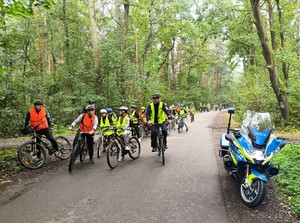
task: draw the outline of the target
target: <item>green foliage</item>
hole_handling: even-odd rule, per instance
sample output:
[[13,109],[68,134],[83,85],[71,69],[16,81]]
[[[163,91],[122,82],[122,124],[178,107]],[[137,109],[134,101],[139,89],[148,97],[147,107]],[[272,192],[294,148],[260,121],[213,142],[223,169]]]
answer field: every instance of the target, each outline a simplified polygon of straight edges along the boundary
[[299,186],[300,182],[299,171],[300,173],[300,168],[298,164],[300,157],[300,145],[288,145],[283,148],[281,152],[277,153],[274,157],[273,161],[280,165],[280,170],[279,175],[276,176],[275,179],[280,185],[285,195],[286,202],[292,207],[293,213],[300,216],[300,191]]
[[14,171],[18,171],[19,169],[16,165],[16,159],[17,153],[16,149],[7,149],[5,150],[0,150],[0,171],[3,170]]

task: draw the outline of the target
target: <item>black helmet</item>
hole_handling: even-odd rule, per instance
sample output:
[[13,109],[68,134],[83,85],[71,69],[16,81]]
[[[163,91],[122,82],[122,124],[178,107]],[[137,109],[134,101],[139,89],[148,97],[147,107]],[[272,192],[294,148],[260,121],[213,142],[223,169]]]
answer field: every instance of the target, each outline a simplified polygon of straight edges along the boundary
[[36,105],[43,105],[43,102],[40,100],[35,100],[33,104]]
[[152,93],[152,98],[160,98],[160,97],[159,93],[154,93],[153,95]]
[[87,105],[85,109],[88,111],[89,110],[95,110],[94,106],[91,105]]

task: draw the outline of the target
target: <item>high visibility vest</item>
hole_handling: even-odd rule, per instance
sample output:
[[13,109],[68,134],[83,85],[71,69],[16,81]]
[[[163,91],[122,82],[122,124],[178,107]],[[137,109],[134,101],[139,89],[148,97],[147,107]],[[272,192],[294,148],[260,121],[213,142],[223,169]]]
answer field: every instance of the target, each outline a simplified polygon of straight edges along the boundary
[[41,107],[41,109],[38,114],[34,108],[32,108],[29,110],[30,116],[30,124],[32,128],[36,128],[34,127],[39,126],[35,129],[38,130],[44,129],[49,127],[47,117],[46,118],[47,113],[45,108],[43,107]]
[[[127,114],[122,118],[120,115],[116,124],[116,127],[125,127],[126,125],[126,119],[128,118],[128,114]],[[117,134],[120,135],[124,134],[124,130],[118,129]]]
[[88,114],[84,114],[83,120],[81,121],[80,126],[80,131],[85,133],[93,130],[94,120],[95,120],[95,116],[93,113],[91,119]]
[[184,110],[182,108],[179,113],[180,117],[185,118],[186,118],[186,114]]
[[138,124],[138,118],[135,117],[136,110],[135,112],[134,110],[131,114],[130,118],[132,119],[133,123],[134,124]]
[[[166,120],[163,109],[163,102],[159,102],[158,111],[158,124],[162,124]],[[154,102],[150,103],[151,115],[151,119],[152,123],[154,123],[155,115],[154,103],[152,103]]]
[[[113,134],[113,131],[109,130],[105,130],[106,128],[111,126],[108,115],[107,114],[104,118],[104,120],[102,116],[100,118],[100,128],[102,132],[103,135],[106,136]],[[103,130],[105,131],[102,131]]]

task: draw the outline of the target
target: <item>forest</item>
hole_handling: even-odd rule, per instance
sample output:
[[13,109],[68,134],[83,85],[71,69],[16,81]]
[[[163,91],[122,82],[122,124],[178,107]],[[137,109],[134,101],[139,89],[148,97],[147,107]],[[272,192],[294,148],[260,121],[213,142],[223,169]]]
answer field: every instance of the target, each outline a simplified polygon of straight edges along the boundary
[[159,92],[162,100],[168,105],[180,103],[199,105],[203,103],[217,104],[222,103],[235,104],[241,114],[246,110],[264,111],[272,113],[278,127],[293,129],[299,128],[300,120],[299,86],[300,23],[300,2],[293,0],[157,0],[17,0],[5,0],[0,2],[0,76],[1,80],[0,97],[0,138],[16,137],[20,135],[20,126],[24,125],[25,114],[35,99],[41,99],[51,114],[56,129],[63,128],[78,115],[90,99],[97,100],[97,109],[111,107],[116,109],[122,105],[147,106],[152,93]]

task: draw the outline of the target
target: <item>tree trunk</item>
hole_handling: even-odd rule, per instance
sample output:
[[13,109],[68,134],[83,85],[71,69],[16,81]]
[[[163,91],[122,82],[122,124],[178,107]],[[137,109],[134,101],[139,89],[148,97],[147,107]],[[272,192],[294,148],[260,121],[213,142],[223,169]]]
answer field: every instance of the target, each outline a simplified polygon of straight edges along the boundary
[[102,90],[102,78],[100,72],[100,65],[99,46],[97,31],[97,25],[95,15],[95,9],[94,0],[88,0],[88,10],[89,18],[91,26],[91,39],[94,57],[94,69],[95,83],[95,87],[96,93],[100,94]]
[[38,21],[37,9],[34,5],[33,8],[34,16],[36,20],[36,30],[38,37],[39,54],[38,65],[40,73],[41,72],[43,72],[43,40],[40,34],[40,31]]
[[277,99],[281,113],[283,119],[287,121],[289,120],[289,114],[287,98],[284,91],[282,91],[282,87],[280,84],[278,77],[278,72],[276,68],[276,65],[273,54],[273,51],[269,44],[268,37],[266,34],[266,31],[263,25],[263,23],[261,15],[261,9],[259,3],[261,2],[258,0],[250,0],[252,8],[252,10],[254,18],[254,22],[256,26],[259,39],[261,43],[264,57],[266,62],[270,80],[271,81],[271,85],[273,89]]

